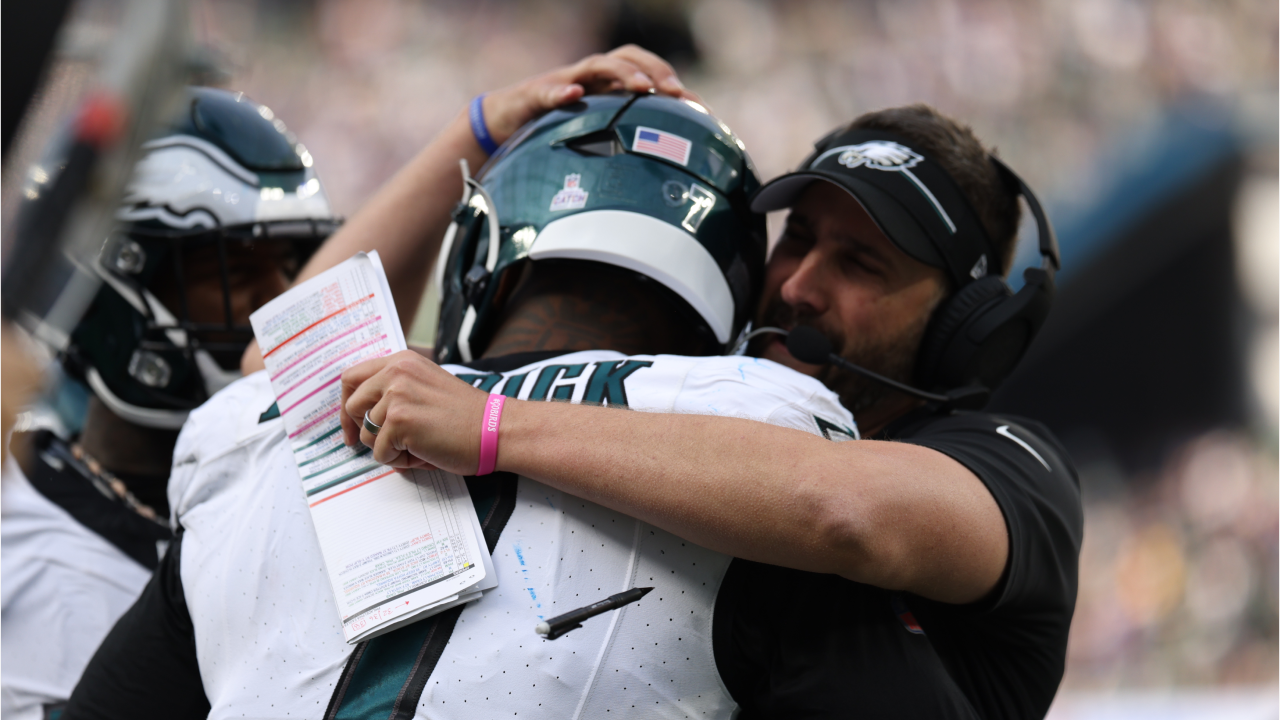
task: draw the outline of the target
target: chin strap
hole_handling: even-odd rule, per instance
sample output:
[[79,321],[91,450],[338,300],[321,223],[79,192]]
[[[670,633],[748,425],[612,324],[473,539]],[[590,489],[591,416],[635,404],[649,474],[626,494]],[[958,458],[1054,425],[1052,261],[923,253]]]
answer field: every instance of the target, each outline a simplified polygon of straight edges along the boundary
[[180,429],[187,419],[188,411],[163,410],[139,407],[126,402],[113,393],[93,366],[86,369],[86,378],[90,387],[94,393],[115,415],[128,422],[145,427],[170,430]]
[[[85,377],[96,395],[118,416],[129,422],[146,427],[161,429],[179,429],[185,422],[189,411],[146,408],[128,403],[112,392],[95,367],[89,367]],[[171,326],[164,329],[166,336],[175,347],[185,350],[189,347],[188,333],[179,327],[177,318],[151,293],[145,289],[135,289],[97,264],[97,274],[141,314],[152,317],[160,327]],[[192,355],[207,395],[211,396],[241,377],[240,370],[224,370],[205,349],[195,349]]]
[[[174,430],[180,429],[185,422],[189,411],[147,408],[130,404],[112,392],[96,368],[91,366],[86,369],[86,378],[95,395],[115,414],[128,422],[150,428]],[[197,350],[193,353],[196,366],[208,395],[212,396],[243,376],[238,370],[224,370],[207,351]]]
[[[482,211],[486,216],[489,233],[489,239],[483,277],[476,280],[477,283],[487,283],[496,267],[499,255],[500,231],[500,224],[494,201],[484,187],[469,175],[469,169],[465,159],[460,161],[464,183],[464,204],[475,204],[477,194],[483,206]],[[458,333],[457,344],[461,362],[472,362],[473,356],[469,340],[477,318],[476,307],[469,301]],[[456,220],[447,232],[446,237],[450,250],[456,234]],[[443,248],[438,264],[443,267],[443,262],[447,261],[447,255]],[[443,278],[443,268],[437,277]]]

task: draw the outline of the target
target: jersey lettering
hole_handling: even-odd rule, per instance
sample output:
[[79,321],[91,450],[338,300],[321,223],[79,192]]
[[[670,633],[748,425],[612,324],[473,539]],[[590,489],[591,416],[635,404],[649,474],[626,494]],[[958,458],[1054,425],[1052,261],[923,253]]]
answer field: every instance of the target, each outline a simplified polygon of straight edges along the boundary
[[456,375],[458,378],[484,391],[489,392],[504,377],[500,374],[463,374]]
[[640,369],[652,366],[652,361],[625,360],[625,361],[612,360],[597,363],[588,382],[588,386],[582,402],[589,404],[627,406],[627,396],[624,382],[631,374]]
[[[546,400],[548,392],[557,379],[570,379],[580,377],[587,364],[575,364],[573,365],[549,365],[544,367],[539,374],[536,382],[528,398],[530,400]],[[572,400],[575,384],[564,384],[556,387],[552,399],[561,400]]]
[[858,439],[858,435],[851,429],[831,422],[815,415],[814,420],[822,434],[827,440],[833,440],[831,433],[836,432],[847,436],[851,439]]
[[511,376],[503,386],[502,395],[514,399],[518,397],[524,381],[527,376],[527,372]]

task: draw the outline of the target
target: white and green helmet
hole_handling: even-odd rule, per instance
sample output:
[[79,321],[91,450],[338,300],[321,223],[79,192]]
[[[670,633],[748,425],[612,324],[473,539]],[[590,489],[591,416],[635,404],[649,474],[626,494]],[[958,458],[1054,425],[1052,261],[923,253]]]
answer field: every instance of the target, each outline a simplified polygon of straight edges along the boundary
[[[118,214],[119,228],[106,240],[93,269],[103,280],[94,300],[61,352],[65,364],[74,375],[82,376],[95,394],[120,418],[147,427],[177,429],[190,411],[239,376],[239,358],[253,336],[251,328],[232,319],[229,295],[239,280],[228,272],[226,253],[232,246],[281,248],[274,257],[286,275],[293,274],[335,228],[337,224],[308,152],[270,110],[239,93],[193,86],[176,117],[152,140],[145,144]],[[186,284],[180,273],[182,254],[216,247],[222,258],[219,266],[224,312],[222,322],[196,323],[188,314]],[[179,285],[182,301],[167,307],[153,292],[156,282],[167,278]]]
[[722,348],[734,340],[751,315],[762,282],[766,245],[764,216],[750,211],[747,199],[760,183],[742,142],[723,124],[695,103],[656,95],[613,94],[588,97],[525,126],[495,154],[468,187],[444,242],[436,272],[442,299],[436,342],[437,356],[442,362],[467,362],[483,354],[502,312],[504,275],[525,263],[556,259],[599,262],[633,271],[660,283],[684,301]]

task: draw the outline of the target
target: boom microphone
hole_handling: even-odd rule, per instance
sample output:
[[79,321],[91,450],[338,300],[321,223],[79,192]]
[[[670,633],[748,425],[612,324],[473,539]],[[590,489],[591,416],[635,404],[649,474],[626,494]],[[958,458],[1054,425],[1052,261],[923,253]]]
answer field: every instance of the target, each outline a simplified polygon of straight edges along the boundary
[[791,355],[804,363],[822,365],[829,364],[835,356],[830,340],[818,330],[809,326],[799,326],[787,334],[786,346]]
[[989,394],[989,389],[979,386],[971,386],[954,390],[945,394],[930,393],[894,380],[852,363],[834,353],[830,340],[818,330],[809,326],[798,326],[789,332],[776,328],[761,328],[750,334],[748,338],[759,334],[774,333],[786,336],[786,348],[791,355],[802,362],[817,365],[833,364],[915,397],[950,406],[975,408],[984,405]]
[[847,370],[857,373],[907,394],[927,400],[938,402],[951,402],[950,396],[926,392],[896,381],[852,363],[833,352],[830,340],[818,330],[809,326],[797,326],[787,336],[786,347],[793,357],[803,362],[817,365],[834,364]]

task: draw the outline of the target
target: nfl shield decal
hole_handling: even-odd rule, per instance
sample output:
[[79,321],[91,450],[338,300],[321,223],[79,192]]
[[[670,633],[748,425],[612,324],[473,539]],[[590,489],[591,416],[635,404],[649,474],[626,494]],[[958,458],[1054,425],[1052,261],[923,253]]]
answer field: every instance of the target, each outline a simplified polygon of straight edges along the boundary
[[662,158],[683,166],[687,166],[692,146],[691,141],[675,134],[656,129],[639,126],[636,130],[632,148],[634,152],[643,153]]
[[555,211],[585,208],[589,193],[580,187],[581,183],[581,174],[574,173],[565,176],[564,187],[555,194],[551,201],[549,211]]

